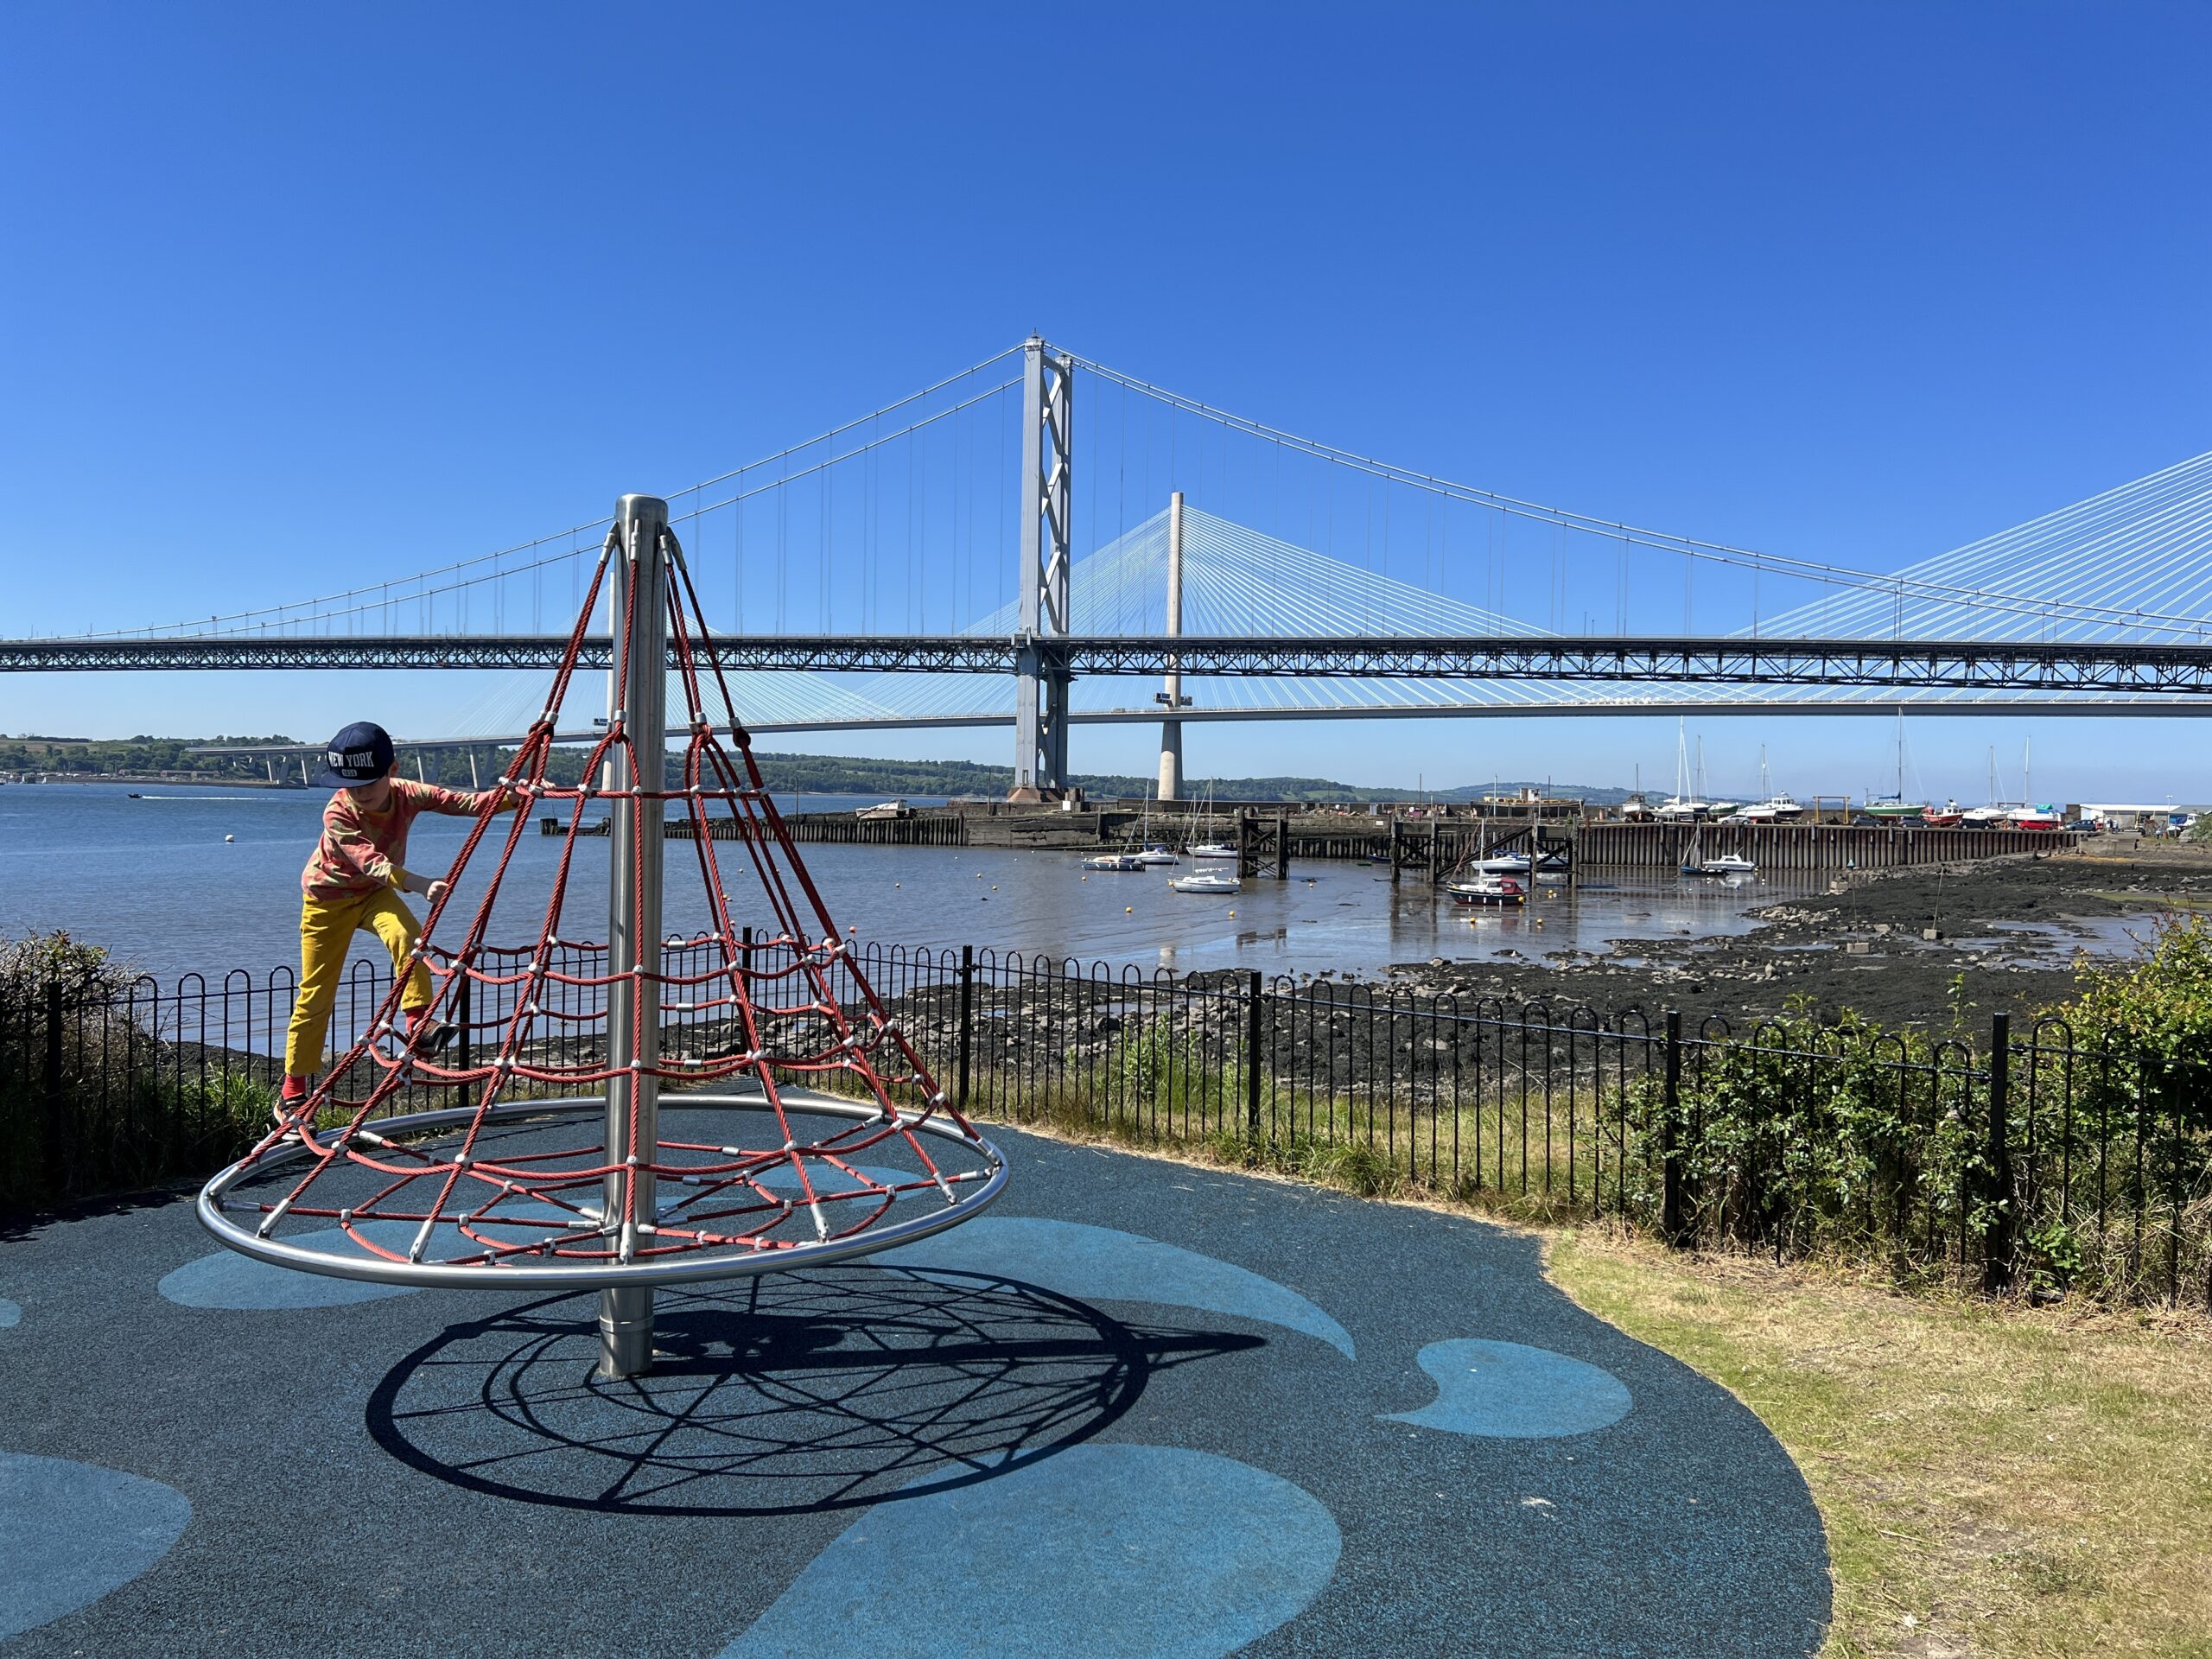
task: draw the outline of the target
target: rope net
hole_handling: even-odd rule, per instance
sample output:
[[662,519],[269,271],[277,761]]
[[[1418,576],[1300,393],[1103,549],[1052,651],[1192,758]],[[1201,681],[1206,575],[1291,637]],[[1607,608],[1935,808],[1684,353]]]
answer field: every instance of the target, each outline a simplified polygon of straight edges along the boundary
[[[949,1101],[849,950],[763,783],[743,726],[709,718],[707,690],[733,704],[675,536],[661,530],[661,592],[615,583],[620,603],[664,606],[672,686],[681,689],[683,759],[672,787],[660,753],[641,753],[619,696],[575,786],[551,778],[554,730],[613,560],[626,556],[619,526],[602,548],[543,711],[476,814],[410,956],[359,1039],[258,1145],[202,1192],[201,1220],[228,1245],[285,1265],[354,1277],[456,1284],[514,1278],[570,1286],[721,1277],[858,1255],[953,1224],[997,1195],[1004,1163]],[[627,824],[633,870],[649,836],[664,836],[671,867],[689,855],[709,922],[687,936],[663,935],[641,880],[628,884],[639,966],[620,969],[606,944],[562,938],[562,919],[589,811],[609,808],[608,836]],[[534,808],[566,813],[534,944],[496,945],[486,937]],[[646,1135],[648,1090],[632,1080],[656,1079],[671,1110],[713,1107],[759,1133],[749,1146],[715,1133],[686,1140]],[[402,1014],[407,969],[418,961],[433,975],[433,1001],[416,1021]],[[467,873],[495,848],[487,880],[464,925],[454,927]],[[739,925],[730,888],[749,874],[758,926]],[[434,1049],[455,1031],[491,1035],[486,1054]],[[426,1084],[459,1104],[391,1116]],[[626,1098],[627,1135],[605,1131],[607,1090]],[[638,617],[617,617],[617,686]],[[574,1116],[599,1114],[602,1133],[580,1142]]]

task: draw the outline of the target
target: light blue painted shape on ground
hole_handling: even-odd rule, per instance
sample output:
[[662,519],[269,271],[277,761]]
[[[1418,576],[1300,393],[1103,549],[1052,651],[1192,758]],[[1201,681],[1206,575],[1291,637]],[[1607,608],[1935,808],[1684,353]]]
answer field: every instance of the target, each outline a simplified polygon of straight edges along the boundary
[[138,1577],[166,1554],[191,1518],[192,1507],[183,1495],[160,1482],[77,1461],[0,1452],[0,1642],[74,1611]]
[[1435,1342],[1421,1348],[1416,1361],[1437,1385],[1437,1400],[1414,1412],[1384,1414],[1384,1418],[1465,1436],[1488,1438],[1547,1438],[1585,1433],[1609,1426],[1626,1414],[1633,1404],[1630,1391],[1616,1376],[1599,1367],[1546,1350],[1514,1343],[1468,1338]]
[[1344,1328],[1309,1300],[1275,1281],[1223,1261],[1127,1232],[1076,1222],[985,1215],[947,1232],[871,1258],[892,1265],[962,1270],[1028,1282],[1077,1299],[1142,1301],[1199,1308],[1281,1325],[1318,1338],[1352,1357],[1354,1343]]
[[[365,1282],[272,1265],[223,1248],[177,1268],[160,1281],[159,1294],[173,1303],[188,1307],[237,1311],[287,1310],[335,1306],[412,1294],[409,1287]],[[342,1228],[281,1236],[283,1243],[349,1259],[362,1259],[367,1255]],[[404,1255],[411,1246],[418,1224],[404,1221],[375,1221],[360,1224],[358,1230],[383,1248]],[[425,1258],[457,1255],[482,1248],[450,1224],[434,1227]],[[566,1220],[569,1213],[552,1205],[524,1204],[505,1206],[505,1214]],[[509,1238],[488,1221],[480,1230],[499,1242],[521,1243],[546,1236],[543,1227],[518,1227]]]
[[21,1321],[22,1309],[18,1304],[6,1299],[0,1299],[0,1330],[16,1326]]
[[1223,1659],[1297,1616],[1331,1579],[1341,1552],[1341,1535],[1327,1509],[1298,1485],[1235,1460],[1193,1450],[1128,1444],[1083,1444],[988,1480],[874,1507],[833,1541],[720,1659],[963,1659],[977,1653],[1082,1655],[1086,1659]]

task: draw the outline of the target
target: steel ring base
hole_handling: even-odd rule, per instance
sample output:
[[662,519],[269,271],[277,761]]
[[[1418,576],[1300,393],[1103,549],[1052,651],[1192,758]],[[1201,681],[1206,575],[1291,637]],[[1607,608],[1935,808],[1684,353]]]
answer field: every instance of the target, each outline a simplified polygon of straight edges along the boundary
[[[225,1247],[270,1265],[359,1281],[425,1288],[572,1291],[704,1282],[847,1262],[945,1231],[988,1207],[1002,1193],[1009,1172],[1004,1157],[989,1141],[936,1115],[904,1120],[905,1131],[926,1135],[962,1148],[989,1172],[980,1184],[965,1170],[958,1199],[922,1215],[832,1238],[766,1246],[701,1246],[660,1260],[554,1265],[537,1259],[467,1264],[397,1261],[372,1255],[340,1255],[267,1237],[232,1219],[227,1199],[240,1182],[310,1159],[308,1148],[296,1142],[282,1145],[256,1159],[234,1163],[210,1179],[199,1193],[194,1210],[201,1226]],[[481,1112],[467,1108],[446,1109],[378,1121],[374,1130],[381,1136],[454,1128],[476,1122],[594,1116],[605,1111],[604,1096],[504,1103]],[[816,1095],[785,1094],[786,1105],[804,1114],[881,1122],[875,1104]],[[766,1113],[767,1099],[758,1095],[682,1094],[664,1097],[665,1107]]]

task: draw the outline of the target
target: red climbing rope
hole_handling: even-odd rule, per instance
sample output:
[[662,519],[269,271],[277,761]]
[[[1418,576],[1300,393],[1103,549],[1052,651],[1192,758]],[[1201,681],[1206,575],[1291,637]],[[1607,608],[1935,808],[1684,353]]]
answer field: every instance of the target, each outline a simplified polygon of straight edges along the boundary
[[[953,1224],[995,1198],[1005,1174],[1000,1156],[952,1107],[846,944],[764,785],[675,537],[664,530],[663,591],[619,583],[626,605],[663,603],[683,716],[679,783],[670,788],[663,754],[638,753],[624,709],[614,708],[575,786],[551,779],[555,728],[620,538],[607,537],[543,709],[467,832],[414,949],[435,978],[430,1015],[412,1027],[399,1008],[404,967],[359,1040],[276,1129],[202,1192],[200,1217],[227,1244],[284,1264],[365,1278],[456,1283],[514,1278],[575,1286],[716,1276],[857,1254]],[[626,798],[635,839],[658,829],[689,846],[710,919],[703,931],[664,940],[652,965],[616,972],[603,944],[561,938],[559,927],[588,812]],[[712,1138],[659,1139],[648,1160],[615,1160],[602,1134],[582,1141],[569,1120],[604,1109],[598,1090],[632,1072],[660,1079],[670,1109],[696,1104],[734,1114],[757,1144]],[[565,817],[550,894],[534,944],[494,945],[486,936],[534,808]],[[608,1007],[620,1000],[632,1011],[626,1052],[656,1056],[629,1069],[609,1063]],[[497,851],[457,940],[452,922],[488,838]],[[464,1033],[459,1055],[416,1052],[441,1027]],[[502,790],[524,803],[500,832]],[[639,1090],[630,1089],[631,1144],[638,1145]],[[643,892],[638,893],[631,937],[645,938]],[[719,726],[706,705],[710,685],[729,716]],[[658,1044],[646,1042],[646,1009],[658,1006]],[[638,637],[626,614],[614,638]]]

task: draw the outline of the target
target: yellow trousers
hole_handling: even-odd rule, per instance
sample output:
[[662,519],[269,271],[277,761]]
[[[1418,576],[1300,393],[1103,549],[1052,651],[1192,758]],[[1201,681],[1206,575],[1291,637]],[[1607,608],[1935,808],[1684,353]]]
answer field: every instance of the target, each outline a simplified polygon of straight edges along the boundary
[[[396,975],[419,933],[416,918],[389,887],[365,894],[333,901],[303,898],[301,921],[302,972],[287,1038],[285,1069],[288,1075],[305,1077],[322,1068],[324,1042],[354,931],[374,932],[390,953]],[[402,997],[403,1008],[410,1012],[428,1006],[432,999],[432,980],[427,966],[418,962],[409,975]]]

